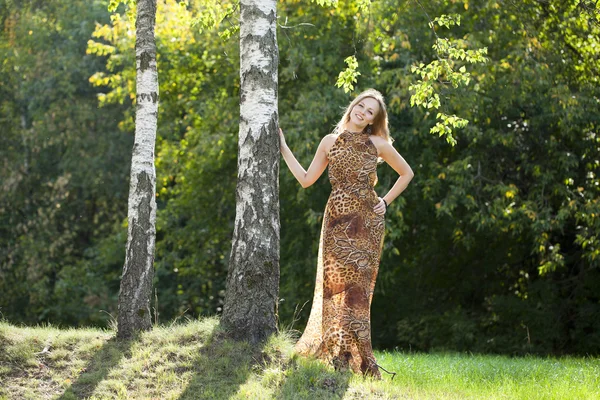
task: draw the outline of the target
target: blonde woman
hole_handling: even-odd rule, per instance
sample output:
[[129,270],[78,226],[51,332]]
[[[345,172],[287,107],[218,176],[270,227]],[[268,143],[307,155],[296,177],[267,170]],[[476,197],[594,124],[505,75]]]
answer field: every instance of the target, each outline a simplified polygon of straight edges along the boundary
[[[281,153],[289,169],[304,188],[313,184],[328,166],[332,190],[324,213],[319,250],[316,283],[310,317],[306,328],[295,349],[302,355],[313,355],[332,364],[338,371],[350,368],[355,372],[380,378],[379,368],[374,357],[371,343],[370,306],[378,270],[384,234],[384,218],[388,205],[404,191],[414,175],[412,169],[391,144],[387,113],[383,96],[377,90],[369,89],[358,95],[349,105],[334,131],[322,139],[307,171],[300,165],[285,142],[284,135],[280,128]],[[379,198],[373,188],[377,181],[376,166],[381,158],[398,173],[399,177],[388,193]]]

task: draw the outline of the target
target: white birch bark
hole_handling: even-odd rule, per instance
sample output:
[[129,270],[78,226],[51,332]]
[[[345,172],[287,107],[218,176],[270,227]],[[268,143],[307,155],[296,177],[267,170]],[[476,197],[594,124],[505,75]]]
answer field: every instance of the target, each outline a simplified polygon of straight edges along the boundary
[[128,205],[128,236],[125,261],[121,281],[118,309],[118,338],[129,338],[139,331],[151,329],[150,303],[154,271],[155,229],[156,213],[154,152],[157,126],[158,104],[158,76],[156,62],[156,49],[154,31],[156,16],[156,0],[137,0],[136,36],[136,100],[135,137],[132,156]]
[[232,336],[255,343],[263,341],[272,333],[276,332],[279,277],[279,162],[280,158],[279,151],[277,96],[278,49],[276,35],[276,0],[241,0],[240,5],[240,115],[237,189],[236,194],[236,215],[222,322]]

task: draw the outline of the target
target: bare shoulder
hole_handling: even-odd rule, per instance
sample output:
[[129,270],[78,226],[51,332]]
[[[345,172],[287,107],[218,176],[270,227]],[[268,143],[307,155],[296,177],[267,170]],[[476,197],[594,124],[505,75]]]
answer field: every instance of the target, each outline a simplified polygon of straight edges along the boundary
[[339,135],[334,133],[331,133],[322,138],[322,142],[325,143],[331,143],[333,144]]
[[335,142],[338,136],[339,135],[335,134],[331,133],[331,134],[326,135],[321,141],[320,147],[322,147],[325,153],[328,154],[331,148]]
[[369,138],[373,144],[377,149],[379,155],[393,149],[392,145],[386,140],[380,136],[372,135]]

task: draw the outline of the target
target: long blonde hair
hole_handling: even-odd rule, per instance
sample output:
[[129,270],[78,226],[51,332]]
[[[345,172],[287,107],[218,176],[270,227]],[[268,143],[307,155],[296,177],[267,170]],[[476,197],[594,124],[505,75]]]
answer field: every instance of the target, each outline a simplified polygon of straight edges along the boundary
[[[387,111],[383,95],[375,89],[371,88],[360,93],[347,107],[341,119],[336,126],[336,130],[339,134],[344,131],[346,123],[350,120],[350,114],[355,105],[364,99],[369,97],[375,99],[379,104],[379,111],[376,115],[370,128],[371,130],[370,134],[382,137],[391,144],[393,140],[391,137],[389,132]],[[369,127],[365,127],[367,130]]]

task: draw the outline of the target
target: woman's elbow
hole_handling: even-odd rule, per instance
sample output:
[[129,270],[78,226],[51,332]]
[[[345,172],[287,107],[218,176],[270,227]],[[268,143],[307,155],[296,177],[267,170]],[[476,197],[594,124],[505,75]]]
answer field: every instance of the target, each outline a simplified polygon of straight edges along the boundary
[[299,182],[303,188],[307,188],[311,186],[316,180],[314,179],[310,179],[312,178],[306,175],[308,174],[305,174],[305,175],[300,178],[302,179],[298,179]]

